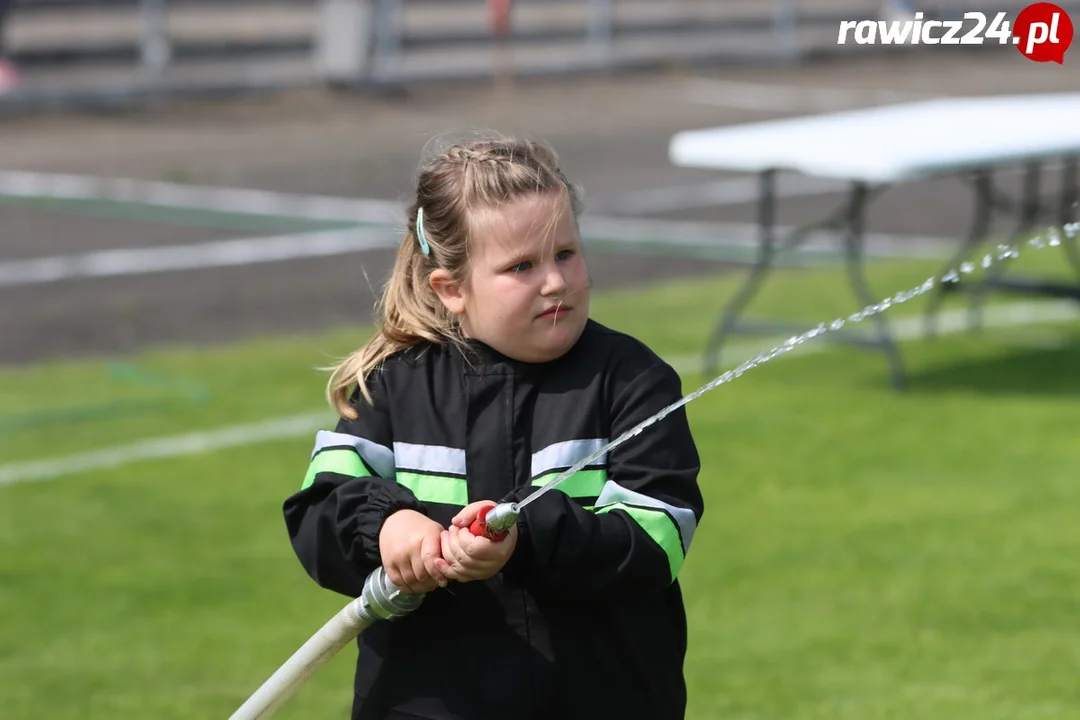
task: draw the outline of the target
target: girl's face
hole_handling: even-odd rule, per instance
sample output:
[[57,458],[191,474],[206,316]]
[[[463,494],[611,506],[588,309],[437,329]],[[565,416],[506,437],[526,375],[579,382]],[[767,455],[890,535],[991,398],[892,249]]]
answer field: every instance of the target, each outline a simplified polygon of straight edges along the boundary
[[499,208],[476,211],[470,222],[470,265],[466,281],[459,285],[452,283],[444,270],[432,272],[432,284],[448,308],[460,317],[462,328],[469,337],[482,341],[506,356],[525,362],[544,362],[556,359],[569,350],[581,335],[587,321],[589,309],[589,278],[574,217],[567,199],[560,193],[537,193],[516,199]]

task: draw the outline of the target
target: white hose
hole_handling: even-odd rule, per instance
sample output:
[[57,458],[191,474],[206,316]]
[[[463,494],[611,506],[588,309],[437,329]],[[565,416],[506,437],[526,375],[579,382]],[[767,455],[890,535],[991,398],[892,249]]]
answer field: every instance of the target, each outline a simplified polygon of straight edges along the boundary
[[355,606],[363,600],[358,598],[348,604],[297,650],[233,715],[230,720],[258,720],[269,717],[296,692],[304,682],[338,652],[355,639],[366,626],[359,620]]
[[269,717],[283,704],[318,670],[369,626],[379,620],[397,618],[415,609],[422,600],[422,595],[406,595],[390,582],[383,569],[379,568],[367,578],[361,597],[350,602],[311,637],[231,716],[229,720],[262,720]]

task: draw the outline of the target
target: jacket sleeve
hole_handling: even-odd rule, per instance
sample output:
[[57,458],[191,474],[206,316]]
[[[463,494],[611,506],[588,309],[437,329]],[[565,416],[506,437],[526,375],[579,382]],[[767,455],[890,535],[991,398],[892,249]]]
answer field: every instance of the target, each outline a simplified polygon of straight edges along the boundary
[[334,431],[319,430],[301,489],[286,500],[283,508],[286,525],[293,548],[305,570],[321,586],[352,597],[360,596],[365,578],[380,565],[379,534],[385,518],[401,508],[427,512],[411,491],[396,482],[391,425],[386,392],[378,372],[370,377],[374,404],[370,405],[358,394],[351,401],[359,416],[355,421],[340,419]]
[[[679,408],[611,451],[607,459],[608,477],[594,508],[586,508],[555,488],[521,511],[518,546],[503,571],[509,581],[538,590],[580,597],[608,593],[665,588],[676,580],[705,507],[697,482],[700,462],[684,408]],[[611,436],[615,438],[682,397],[680,378],[670,366],[663,364],[652,366],[617,389],[611,411]],[[515,498],[520,501],[537,489],[533,487],[520,489]]]

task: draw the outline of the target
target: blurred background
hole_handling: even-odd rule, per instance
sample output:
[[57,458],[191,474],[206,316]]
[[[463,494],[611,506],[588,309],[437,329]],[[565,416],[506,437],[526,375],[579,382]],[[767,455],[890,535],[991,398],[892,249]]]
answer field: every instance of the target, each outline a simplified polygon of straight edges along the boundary
[[[0,705],[4,718],[225,718],[345,601],[313,585],[290,554],[280,503],[301,484],[315,430],[335,421],[322,399],[323,367],[362,344],[398,242],[419,161],[452,140],[495,131],[548,141],[586,197],[582,228],[595,285],[595,318],[643,339],[681,372],[686,393],[710,379],[703,363],[708,338],[757,257],[759,179],[748,172],[676,165],[668,150],[678,132],[958,98],[1080,93],[1074,49],[1061,64],[1031,62],[1010,45],[943,46],[836,43],[843,21],[962,20],[967,12],[1016,16],[1026,3],[960,0],[70,0],[0,0]],[[1016,264],[1040,280],[988,296],[980,330],[973,327],[967,296],[945,299],[934,339],[924,331],[924,297],[884,313],[905,371],[900,389],[883,354],[822,341],[748,373],[688,406],[703,458],[702,485],[710,507],[682,575],[693,637],[687,664],[692,718],[1080,718],[1076,553],[1079,549],[1075,398],[1080,389],[1075,221],[1074,144],[1031,163],[994,162],[996,218],[985,228],[991,241],[1025,246]],[[894,186],[868,206],[861,294],[840,233],[821,232],[782,257],[747,309],[807,330],[952,269],[979,209],[967,167]],[[844,205],[849,187],[842,179],[780,172],[775,221],[785,229],[820,220]],[[280,717],[348,717],[351,647],[280,711]],[[729,369],[789,335],[727,340],[719,364]],[[1011,129],[1017,137],[1038,137],[1045,119],[1034,115]],[[903,140],[903,128],[882,125],[881,146]],[[1080,19],[1080,2],[1059,1],[1060,8]]]

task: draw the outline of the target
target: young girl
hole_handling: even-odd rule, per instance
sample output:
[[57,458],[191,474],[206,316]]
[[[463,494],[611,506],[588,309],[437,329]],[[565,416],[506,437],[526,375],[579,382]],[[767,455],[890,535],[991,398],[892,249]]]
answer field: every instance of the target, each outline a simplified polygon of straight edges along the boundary
[[505,540],[493,541],[467,531],[480,508],[498,501],[521,501],[556,474],[682,396],[681,381],[673,369],[639,341],[589,319],[589,279],[578,230],[579,198],[546,147],[525,141],[484,141],[454,147],[422,168],[407,230],[380,305],[379,333],[335,369],[327,393],[341,417],[335,432],[319,431],[303,487],[283,506],[288,530],[301,564],[319,585],[356,598],[367,575],[382,564],[393,582],[409,593],[429,593],[417,611],[366,629],[359,638],[352,717],[356,720],[409,718],[478,720],[488,718],[683,718],[686,700],[683,666],[688,632],[677,576],[704,508],[697,482],[699,458],[683,409],[672,414],[528,505]]

